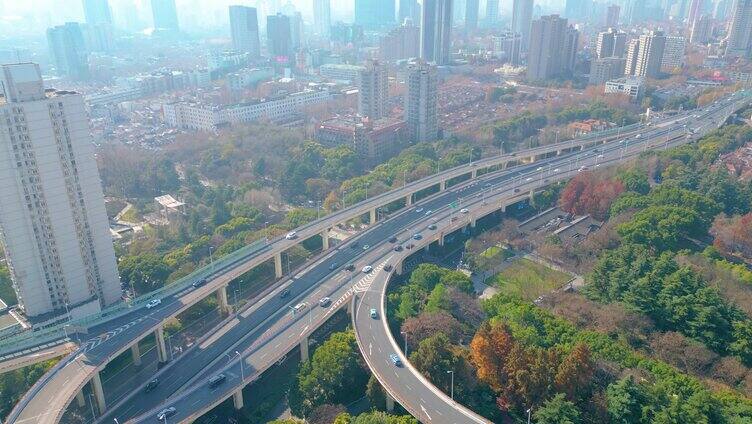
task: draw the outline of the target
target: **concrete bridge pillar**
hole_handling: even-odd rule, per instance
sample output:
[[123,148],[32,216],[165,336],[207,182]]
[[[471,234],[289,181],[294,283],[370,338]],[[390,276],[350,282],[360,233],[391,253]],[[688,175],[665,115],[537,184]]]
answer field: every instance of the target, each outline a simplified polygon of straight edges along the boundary
[[83,391],[83,389],[81,390],[79,390],[76,395],[76,401],[79,408],[82,408],[86,406],[85,399]]
[[536,157],[535,155],[531,155],[529,159],[529,163],[534,163],[536,161]]
[[141,358],[140,350],[138,341],[130,347],[132,359],[135,366],[141,366],[142,363]]
[[395,404],[394,399],[389,393],[385,393],[386,401],[386,408],[388,412],[393,412],[394,410]]
[[352,301],[348,301],[350,302],[346,302],[346,312],[348,315],[348,316],[352,318],[354,310],[353,311],[354,305]]
[[374,208],[369,211],[369,220],[371,225],[375,224],[377,222],[376,209]]
[[275,277],[277,278],[281,278],[283,274],[282,267],[282,262],[281,253],[277,253],[274,257]]
[[471,174],[471,178],[473,179],[477,178],[477,170],[475,169],[473,170],[472,170]]
[[407,207],[411,206],[413,202],[412,198],[412,194],[410,194],[405,197],[406,207]]
[[445,238],[443,233],[440,233],[438,237],[438,245],[440,246],[444,246]]
[[99,372],[96,372],[93,376],[90,382],[97,404],[98,409],[100,414],[103,414],[106,410],[106,403],[105,399],[101,380]]
[[475,218],[471,218],[470,222],[470,226],[471,228],[475,228],[477,223],[477,219]]
[[228,301],[227,290],[227,285],[222,286],[216,291],[219,309],[222,314],[228,314],[232,311]]
[[395,274],[400,275],[404,274],[403,273],[403,261],[400,261],[394,266]]
[[507,212],[506,211],[507,205],[503,203],[501,205],[500,211],[503,213]]
[[244,405],[244,400],[243,395],[242,388],[239,389],[233,393],[233,404],[235,409],[238,410],[242,409]]
[[301,340],[300,345],[301,360],[302,362],[310,360],[309,355],[309,341],[307,336]]
[[328,250],[330,246],[329,243],[329,229],[327,228],[321,232],[322,244],[322,249],[324,250]]
[[532,201],[534,197],[535,193],[535,190],[533,189],[531,189],[529,193],[529,199]]
[[440,183],[440,191],[442,191],[446,190],[446,180],[441,180]]
[[166,346],[164,335],[164,331],[163,326],[159,326],[155,331],[156,346],[158,355],[158,362],[163,363],[168,362],[169,358]]

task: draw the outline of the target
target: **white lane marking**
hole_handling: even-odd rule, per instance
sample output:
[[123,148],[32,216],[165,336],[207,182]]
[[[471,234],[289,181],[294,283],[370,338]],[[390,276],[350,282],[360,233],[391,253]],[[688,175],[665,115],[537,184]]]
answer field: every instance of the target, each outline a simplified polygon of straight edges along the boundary
[[426,416],[429,421],[433,420],[432,419],[430,415],[428,413],[424,406],[421,403],[421,409]]
[[372,356],[372,343],[369,342],[369,356]]

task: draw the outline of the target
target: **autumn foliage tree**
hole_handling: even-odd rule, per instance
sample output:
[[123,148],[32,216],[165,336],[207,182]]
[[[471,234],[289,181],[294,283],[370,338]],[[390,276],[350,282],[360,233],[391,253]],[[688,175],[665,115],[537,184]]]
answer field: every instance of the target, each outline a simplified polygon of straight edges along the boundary
[[581,215],[588,214],[597,219],[605,219],[612,202],[624,191],[624,185],[620,180],[602,178],[590,172],[582,172],[576,176],[564,187],[559,200],[560,207],[564,210],[576,215]]
[[714,246],[724,253],[730,255],[739,255],[747,259],[752,259],[752,212],[744,215],[732,217],[719,216],[714,222],[710,231],[714,238]]
[[489,385],[497,394],[497,404],[501,410],[522,410],[533,405],[540,405],[557,393],[563,393],[566,398],[574,402],[587,398],[595,370],[588,346],[578,343],[566,356],[557,348],[543,348],[535,346],[528,346],[515,340],[509,327],[504,323],[493,325],[486,323],[479,330],[470,345],[470,360],[476,366],[478,379]]

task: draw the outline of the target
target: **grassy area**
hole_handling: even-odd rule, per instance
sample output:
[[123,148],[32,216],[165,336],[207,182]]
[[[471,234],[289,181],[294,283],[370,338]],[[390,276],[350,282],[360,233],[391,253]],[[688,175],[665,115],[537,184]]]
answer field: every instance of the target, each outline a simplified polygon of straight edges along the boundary
[[489,283],[499,288],[501,292],[528,300],[532,300],[561,286],[571,279],[570,275],[559,271],[554,270],[546,266],[527,259],[520,259],[511,264],[500,273],[490,278]]
[[496,258],[500,261],[506,260],[508,258],[514,256],[514,253],[510,250],[502,248],[498,246],[491,246],[479,254],[485,258]]
[[137,223],[141,221],[141,217],[140,217],[138,209],[134,206],[132,206],[129,210],[124,213],[120,218],[121,220],[126,222]]

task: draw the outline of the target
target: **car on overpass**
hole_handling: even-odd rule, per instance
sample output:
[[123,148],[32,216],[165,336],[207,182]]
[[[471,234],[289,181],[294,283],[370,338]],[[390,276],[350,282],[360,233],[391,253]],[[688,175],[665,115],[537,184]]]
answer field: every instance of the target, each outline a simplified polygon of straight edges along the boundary
[[400,367],[402,366],[402,362],[398,355],[394,353],[393,353],[389,355],[390,359],[395,366]]
[[167,422],[167,418],[172,416],[176,414],[177,412],[176,408],[174,407],[169,407],[160,411],[157,415],[157,420],[161,422]]
[[156,298],[158,299],[153,299],[145,304],[147,309],[151,309],[156,307],[160,305],[162,303],[161,299]]

